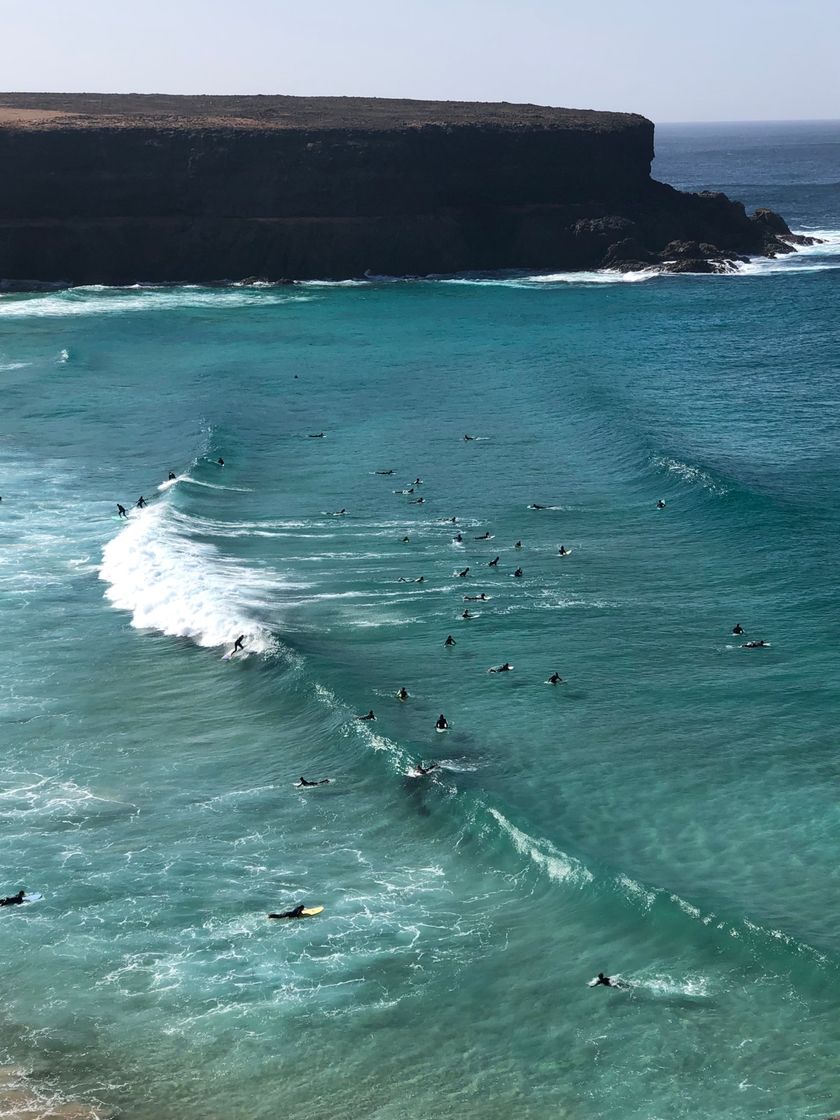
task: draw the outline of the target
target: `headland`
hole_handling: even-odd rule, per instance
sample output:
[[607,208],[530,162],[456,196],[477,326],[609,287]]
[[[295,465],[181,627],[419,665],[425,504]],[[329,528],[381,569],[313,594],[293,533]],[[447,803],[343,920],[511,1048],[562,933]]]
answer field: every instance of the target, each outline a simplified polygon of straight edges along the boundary
[[673,271],[722,271],[747,256],[792,252],[797,239],[780,216],[764,209],[749,217],[741,204],[719,193],[688,194],[651,179],[655,125],[641,115],[527,105],[343,98],[0,93],[0,281],[7,290],[48,285],[219,282],[256,278],[274,281],[371,275],[422,275],[504,269],[557,270],[666,268]]

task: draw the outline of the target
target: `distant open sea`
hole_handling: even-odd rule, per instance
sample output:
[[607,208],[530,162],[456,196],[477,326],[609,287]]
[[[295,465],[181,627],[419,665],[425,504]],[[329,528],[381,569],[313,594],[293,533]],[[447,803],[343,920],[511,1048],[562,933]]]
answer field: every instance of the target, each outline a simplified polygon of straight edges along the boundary
[[[431,281],[317,283],[288,287],[86,289],[0,298],[0,617],[5,655],[0,683],[0,892],[43,891],[42,902],[0,910],[0,1116],[66,1101],[139,1120],[508,1120],[823,1120],[840,1109],[840,607],[840,123],[660,126],[653,176],[685,189],[720,189],[751,207],[768,205],[824,244],[726,276],[568,274]],[[265,918],[299,902],[325,910],[297,923]],[[599,970],[625,980],[623,990],[587,987]],[[441,769],[416,779],[411,767],[435,758]],[[221,659],[243,633],[245,654]],[[299,776],[332,784],[297,790]]]

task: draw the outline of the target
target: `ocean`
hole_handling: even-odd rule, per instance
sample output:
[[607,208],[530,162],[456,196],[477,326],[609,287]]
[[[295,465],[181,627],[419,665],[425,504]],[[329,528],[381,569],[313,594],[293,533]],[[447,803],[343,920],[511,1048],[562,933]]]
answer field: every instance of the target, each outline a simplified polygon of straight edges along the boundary
[[[0,613],[6,653],[0,687],[0,894],[42,891],[42,901],[0,911],[4,993],[0,1010],[0,1114],[120,1115],[137,1120],[492,1119],[510,1114],[578,1120],[822,1120],[840,1109],[838,552],[840,525],[840,123],[658,127],[654,176],[682,188],[721,189],[749,206],[768,205],[824,243],[723,276],[580,274],[309,284],[286,287],[84,289],[0,297]],[[266,919],[301,902],[324,912],[297,922]],[[627,986],[589,988],[599,970]],[[245,650],[222,660],[241,633]]]

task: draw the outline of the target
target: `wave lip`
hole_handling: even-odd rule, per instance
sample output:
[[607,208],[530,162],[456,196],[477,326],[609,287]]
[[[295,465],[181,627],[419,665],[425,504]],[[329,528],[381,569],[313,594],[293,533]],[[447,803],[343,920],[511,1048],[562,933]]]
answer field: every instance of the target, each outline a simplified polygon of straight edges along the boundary
[[246,653],[265,653],[273,649],[275,644],[267,627],[260,620],[283,585],[279,579],[224,558],[214,545],[196,541],[178,531],[165,501],[141,511],[136,511],[104,549],[98,577],[109,585],[104,595],[115,608],[132,612],[132,626],[138,629],[153,629],[167,635],[188,638],[201,647],[227,646],[240,634],[246,635]]

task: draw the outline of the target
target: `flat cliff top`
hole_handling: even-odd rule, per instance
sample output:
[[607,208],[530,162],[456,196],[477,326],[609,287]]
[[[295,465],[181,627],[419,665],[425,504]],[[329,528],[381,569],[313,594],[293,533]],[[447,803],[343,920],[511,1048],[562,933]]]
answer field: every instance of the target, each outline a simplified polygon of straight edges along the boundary
[[240,129],[249,131],[339,129],[389,131],[432,126],[443,127],[480,126],[506,129],[581,130],[601,133],[618,131],[648,122],[640,115],[522,104],[341,97],[244,96],[199,96],[63,93],[0,93],[0,128],[31,131],[150,128],[171,129]]

